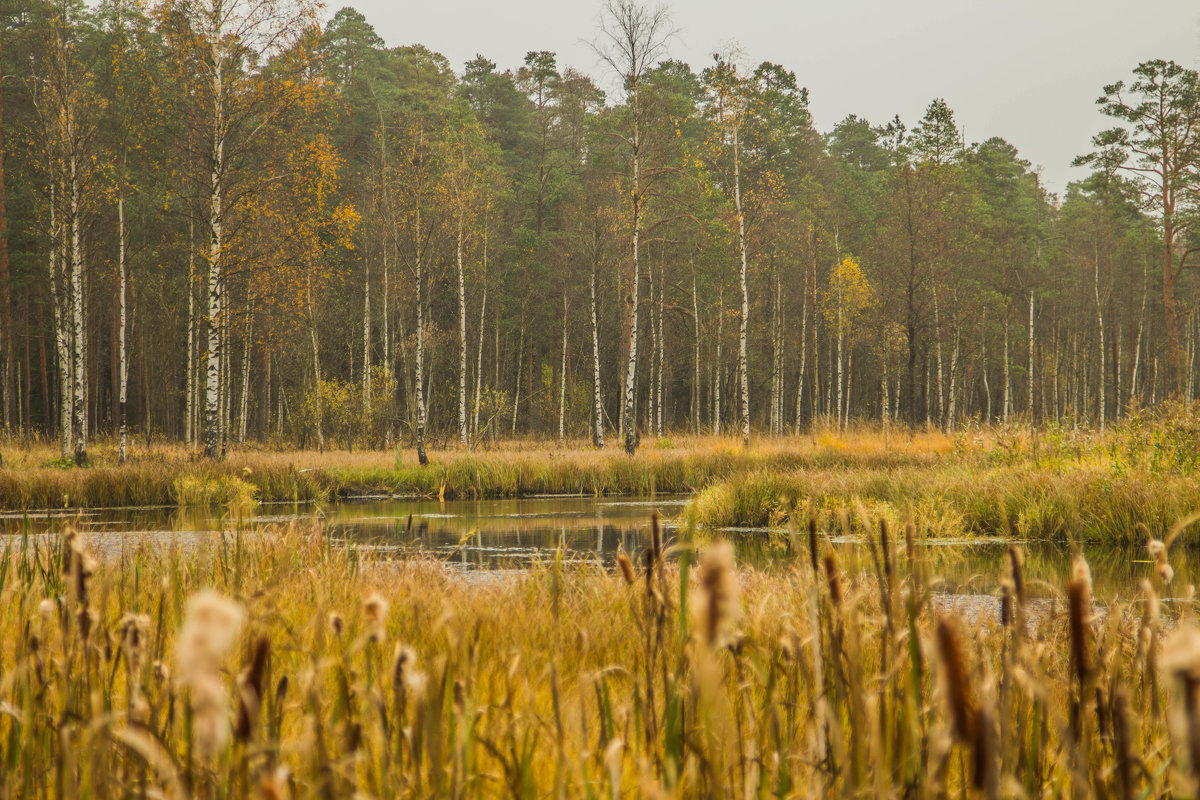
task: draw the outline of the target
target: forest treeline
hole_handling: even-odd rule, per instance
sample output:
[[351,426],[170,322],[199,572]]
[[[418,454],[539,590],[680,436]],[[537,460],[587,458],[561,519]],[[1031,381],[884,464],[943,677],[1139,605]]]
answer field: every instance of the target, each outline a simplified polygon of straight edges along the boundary
[[1172,61],[1148,61],[1101,91],[1095,138],[1079,147],[1091,175],[1054,196],[1012,145],[998,137],[968,144],[947,103],[935,98],[919,121],[870,121],[851,114],[827,132],[815,130],[802,77],[773,62],[750,67],[738,53],[722,53],[698,70],[668,56],[669,10],[610,0],[593,35],[601,69],[589,76],[540,51],[507,70],[480,55],[458,69],[422,45],[387,47],[360,12],[345,7],[323,25],[308,0],[105,0],[94,8],[72,0],[0,0],[0,415],[9,433],[59,438],[63,455],[84,460],[90,436],[152,437],[187,441],[217,457],[233,442],[268,440],[310,447],[416,445],[517,435],[623,444],[682,431],[781,435],[859,420],[953,429],[973,421],[1022,420],[1102,426],[1139,407],[1197,394],[1198,319],[1192,254],[1200,177],[1200,79]]

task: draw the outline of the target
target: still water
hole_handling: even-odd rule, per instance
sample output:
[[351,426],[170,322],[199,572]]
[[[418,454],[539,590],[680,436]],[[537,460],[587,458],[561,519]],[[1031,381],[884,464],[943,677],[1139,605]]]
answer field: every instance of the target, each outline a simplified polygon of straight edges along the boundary
[[[0,513],[0,531],[11,541],[20,534],[47,535],[72,524],[86,534],[94,550],[117,552],[131,542],[154,541],[200,547],[216,541],[217,531],[277,524],[319,524],[335,543],[373,550],[391,558],[421,557],[442,560],[450,570],[519,570],[560,557],[566,565],[610,567],[618,552],[639,553],[650,543],[650,513],[658,512],[668,544],[689,538],[681,520],[688,497],[661,496],[650,498],[541,497],[487,501],[359,500],[326,505],[261,505],[239,519],[205,510],[166,508],[107,509],[67,513]],[[947,594],[992,595],[1005,571],[1006,539],[918,540],[917,556]],[[1130,598],[1152,570],[1143,546],[1086,546],[1083,551],[1092,569],[1098,596]],[[699,545],[717,535],[734,541],[740,561],[765,569],[782,568],[808,556],[804,545],[796,555],[786,534],[759,529],[695,533]],[[1028,581],[1035,593],[1052,597],[1071,575],[1073,550],[1067,542],[1022,541]],[[1171,588],[1182,596],[1190,583],[1200,582],[1200,551],[1182,540],[1170,549],[1176,576]],[[875,560],[863,537],[845,538],[829,538],[846,571],[875,571]],[[905,559],[903,541],[892,542],[898,559]]]

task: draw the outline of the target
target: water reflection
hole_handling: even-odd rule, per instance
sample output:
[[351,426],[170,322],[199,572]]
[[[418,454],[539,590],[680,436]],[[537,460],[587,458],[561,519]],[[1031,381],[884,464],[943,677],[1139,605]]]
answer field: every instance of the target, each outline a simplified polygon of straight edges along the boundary
[[[628,498],[544,497],[479,501],[372,500],[341,503],[326,507],[307,505],[261,505],[250,515],[238,519],[205,510],[165,508],[104,509],[80,513],[0,514],[0,533],[49,533],[71,524],[113,543],[121,541],[125,533],[203,544],[216,531],[319,519],[328,535],[336,542],[400,557],[433,557],[460,569],[512,569],[561,557],[565,564],[598,564],[608,568],[620,550],[636,555],[648,544],[650,512],[659,512],[668,544],[684,534],[679,522],[687,497]],[[1004,540],[918,541],[914,553],[941,589],[953,594],[994,594],[1006,572]],[[1140,581],[1152,573],[1144,546],[1089,545],[1082,549],[1091,567],[1098,596],[1128,598],[1136,594]],[[807,563],[807,547],[801,538],[797,554],[788,535],[758,530],[699,534],[699,545],[716,535],[733,539],[741,562],[768,569],[787,568],[798,561]],[[1070,577],[1073,550],[1066,542],[1020,542],[1025,555],[1027,581],[1033,593],[1051,598]],[[835,549],[843,569],[849,573],[877,571],[872,549],[862,539],[822,538]],[[1199,578],[1200,553],[1185,536],[1171,548],[1171,562],[1177,574],[1171,588],[1180,595]],[[905,571],[905,546],[902,540],[892,542],[900,571]]]

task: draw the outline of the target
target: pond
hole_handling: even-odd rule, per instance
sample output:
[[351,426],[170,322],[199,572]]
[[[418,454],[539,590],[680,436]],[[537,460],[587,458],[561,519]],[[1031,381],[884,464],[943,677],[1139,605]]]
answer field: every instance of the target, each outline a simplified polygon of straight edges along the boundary
[[[668,544],[687,537],[681,518],[688,499],[685,495],[647,498],[555,496],[497,500],[440,502],[414,499],[362,499],[327,505],[261,505],[240,519],[205,510],[169,508],[102,509],[83,512],[0,513],[0,532],[9,536],[50,534],[72,524],[88,535],[94,549],[117,552],[128,541],[149,539],[201,547],[219,531],[290,522],[306,524],[318,519],[334,542],[385,552],[388,556],[436,558],[455,570],[512,570],[561,557],[565,564],[611,566],[620,550],[636,555],[650,543],[650,514],[658,512]],[[917,555],[943,592],[978,596],[995,593],[1005,570],[1006,539],[918,540]],[[1153,572],[1144,547],[1087,545],[1083,551],[1092,569],[1098,597],[1129,598],[1137,593],[1140,580]],[[700,544],[717,536],[733,540],[740,560],[764,569],[781,568],[808,556],[803,538],[799,539],[801,553],[794,553],[787,535],[780,531],[740,530],[695,533]],[[1071,575],[1073,550],[1066,542],[1022,541],[1028,582],[1033,593],[1051,597]],[[874,572],[874,559],[864,537],[831,537],[843,570]],[[1200,573],[1200,552],[1181,542],[1172,547],[1171,562],[1177,574],[1171,588],[1181,596]],[[898,559],[905,558],[901,532],[892,543]]]

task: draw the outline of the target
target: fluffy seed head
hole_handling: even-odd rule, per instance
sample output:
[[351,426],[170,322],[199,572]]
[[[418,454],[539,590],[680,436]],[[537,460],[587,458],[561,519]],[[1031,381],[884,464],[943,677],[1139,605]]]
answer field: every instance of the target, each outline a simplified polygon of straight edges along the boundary
[[372,594],[365,599],[363,609],[367,627],[367,634],[370,641],[381,642],[386,636],[386,626],[388,610],[388,602],[378,594]]
[[701,594],[700,603],[695,604],[700,614],[705,641],[711,646],[720,646],[729,636],[737,622],[740,614],[740,583],[736,570],[733,547],[729,542],[719,542],[705,551],[700,566]]

